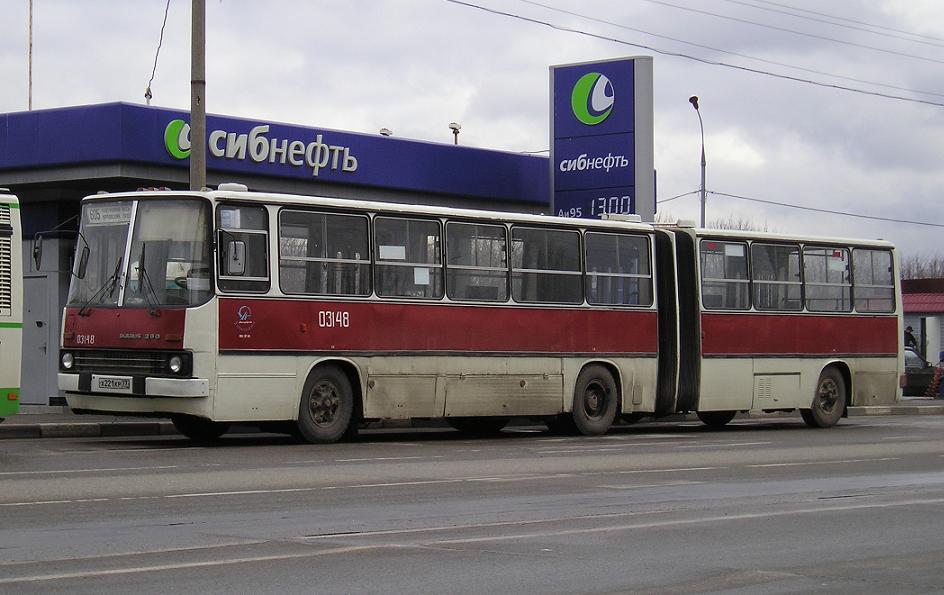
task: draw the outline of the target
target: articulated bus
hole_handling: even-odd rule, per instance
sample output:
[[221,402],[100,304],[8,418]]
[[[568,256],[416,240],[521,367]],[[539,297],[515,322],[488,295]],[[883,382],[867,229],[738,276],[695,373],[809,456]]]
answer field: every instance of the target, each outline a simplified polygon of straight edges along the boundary
[[5,189],[0,189],[0,421],[19,412],[20,394],[21,355],[22,333],[22,305],[23,266],[19,203],[17,197],[11,194]]
[[235,422],[291,432],[310,442],[333,442],[376,420],[441,418],[464,432],[490,433],[516,418],[542,420],[554,431],[599,436],[618,421],[690,412],[710,426],[724,426],[739,412],[795,411],[812,427],[836,425],[849,405],[891,403],[900,399],[901,302],[895,248],[887,242],[701,230],[686,225],[650,225],[625,216],[594,220],[247,192],[243,186],[228,184],[206,192],[149,191],[91,196],[83,200],[77,258],[62,327],[59,385],[75,412],[170,417],[181,434],[203,441],[218,438]]

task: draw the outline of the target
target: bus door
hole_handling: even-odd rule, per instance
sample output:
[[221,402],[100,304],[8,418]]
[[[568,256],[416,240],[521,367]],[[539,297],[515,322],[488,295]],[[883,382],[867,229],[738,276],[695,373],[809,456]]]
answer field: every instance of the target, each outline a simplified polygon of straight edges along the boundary
[[676,252],[676,272],[678,280],[677,318],[679,329],[679,358],[678,395],[675,411],[680,412],[697,410],[699,406],[702,358],[702,330],[700,317],[699,298],[700,291],[698,279],[697,252],[694,234],[689,230],[675,230]]
[[753,389],[753,355],[744,351],[743,340],[746,333],[750,333],[750,285],[748,271],[748,245],[746,241],[701,237],[698,242],[697,251],[699,259],[699,280],[693,283],[692,297],[701,303],[701,358],[699,399],[694,402],[696,410],[707,411],[747,410],[751,408]]

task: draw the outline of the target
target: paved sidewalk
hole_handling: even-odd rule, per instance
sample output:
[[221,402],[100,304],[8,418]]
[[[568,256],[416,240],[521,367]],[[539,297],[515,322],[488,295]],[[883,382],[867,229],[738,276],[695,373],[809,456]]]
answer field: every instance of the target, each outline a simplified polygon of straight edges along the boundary
[[[22,411],[0,423],[0,439],[28,438],[77,437],[168,435],[178,435],[172,424],[168,419],[124,417],[120,416],[75,415],[66,407],[24,406]],[[849,416],[900,415],[944,415],[944,399],[931,399],[923,397],[906,397],[900,402],[893,405],[849,407]],[[255,428],[247,426],[236,426],[231,433],[256,432]],[[390,426],[410,427],[409,422],[398,422]],[[696,420],[695,415],[677,417],[687,420]],[[784,416],[800,416],[791,414],[769,414]],[[429,428],[431,422],[419,424]],[[666,421],[671,421],[674,416],[670,416]]]

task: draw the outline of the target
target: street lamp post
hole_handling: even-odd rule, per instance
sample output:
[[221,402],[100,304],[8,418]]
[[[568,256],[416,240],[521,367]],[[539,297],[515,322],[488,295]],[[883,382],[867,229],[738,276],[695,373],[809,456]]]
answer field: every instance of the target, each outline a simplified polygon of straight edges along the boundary
[[700,227],[705,228],[706,206],[706,160],[705,153],[704,132],[702,119],[699,108],[697,96],[690,96],[689,101],[693,106],[698,116],[701,135],[701,175],[700,198]]
[[449,123],[449,127],[452,131],[454,136],[454,144],[457,145],[458,143],[458,138],[459,132],[461,128],[461,125],[455,122]]

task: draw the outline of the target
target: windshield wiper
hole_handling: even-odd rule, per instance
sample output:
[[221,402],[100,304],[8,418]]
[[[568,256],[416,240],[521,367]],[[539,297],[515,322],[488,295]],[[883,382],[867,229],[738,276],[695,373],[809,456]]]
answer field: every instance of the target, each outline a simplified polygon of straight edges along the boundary
[[148,305],[148,310],[149,314],[155,317],[160,317],[160,313],[156,306],[159,305],[159,299],[151,283],[149,275],[146,270],[145,261],[145,251],[146,243],[142,242],[141,252],[139,262],[137,269],[139,274],[139,285],[138,292],[143,294]]
[[78,312],[78,316],[88,316],[90,312],[88,308],[93,301],[100,302],[106,291],[109,297],[113,295],[118,283],[117,283],[121,269],[123,257],[119,257],[112,275],[107,278],[103,284],[85,303]]

